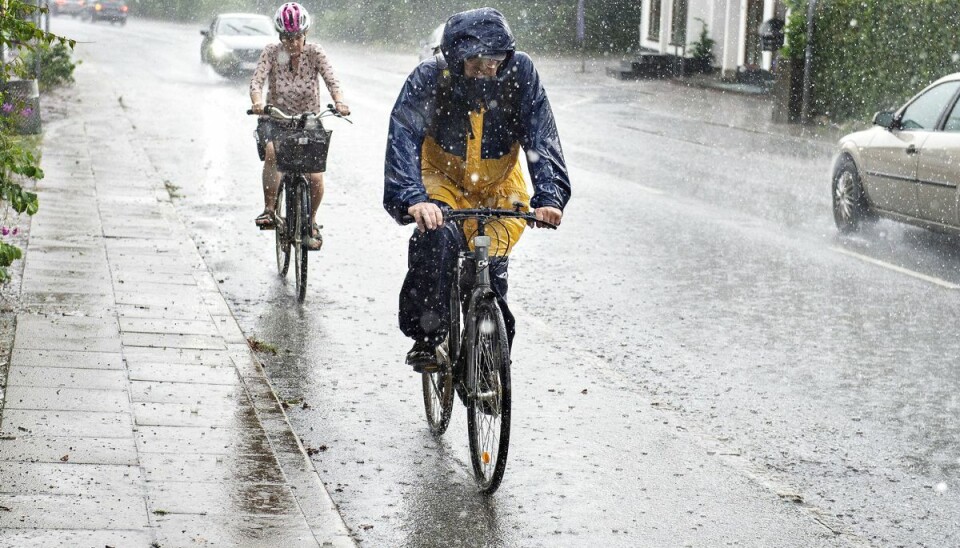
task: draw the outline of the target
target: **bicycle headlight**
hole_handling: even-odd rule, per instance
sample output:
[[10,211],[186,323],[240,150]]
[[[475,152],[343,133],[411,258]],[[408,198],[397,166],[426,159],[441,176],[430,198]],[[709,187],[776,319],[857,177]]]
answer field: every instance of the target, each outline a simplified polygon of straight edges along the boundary
[[234,51],[219,40],[214,40],[211,45],[210,50],[212,55],[216,58],[220,59],[230,54]]

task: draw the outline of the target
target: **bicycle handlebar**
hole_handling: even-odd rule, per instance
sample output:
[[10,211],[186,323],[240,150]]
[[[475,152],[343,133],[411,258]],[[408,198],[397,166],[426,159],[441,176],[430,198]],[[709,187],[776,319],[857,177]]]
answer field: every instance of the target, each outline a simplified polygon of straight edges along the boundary
[[[469,219],[506,218],[516,218],[535,223],[539,223],[550,229],[558,229],[557,225],[541,220],[537,220],[535,213],[515,210],[486,208],[477,208],[473,209],[442,209],[443,219],[446,221],[459,221]],[[412,223],[416,220],[408,214],[403,216],[401,220],[405,223]]]
[[[341,114],[336,110],[333,104],[328,104],[326,109],[319,113],[306,113],[299,115],[289,115],[285,113],[279,108],[268,103],[264,108],[263,114],[277,120],[294,122],[303,121],[314,119],[318,120],[322,118],[332,116],[340,118],[352,124],[353,122],[348,117]],[[247,115],[259,115],[251,109],[247,109]]]

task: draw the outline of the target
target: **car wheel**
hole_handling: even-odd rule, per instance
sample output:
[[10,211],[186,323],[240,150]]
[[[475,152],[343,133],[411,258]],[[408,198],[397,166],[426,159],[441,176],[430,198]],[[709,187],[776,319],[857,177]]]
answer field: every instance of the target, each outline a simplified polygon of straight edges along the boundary
[[835,224],[841,233],[848,233],[858,230],[867,213],[868,209],[858,169],[850,156],[844,156],[838,163],[834,173],[832,184],[832,201]]

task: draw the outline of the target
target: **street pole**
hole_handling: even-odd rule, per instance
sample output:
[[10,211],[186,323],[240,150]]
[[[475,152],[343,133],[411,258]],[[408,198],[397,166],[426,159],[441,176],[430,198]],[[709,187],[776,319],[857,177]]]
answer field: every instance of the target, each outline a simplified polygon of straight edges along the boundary
[[813,47],[815,12],[817,0],[809,0],[807,18],[806,41],[801,109],[801,123],[808,124],[811,120],[811,107]]
[[578,0],[577,13],[577,39],[579,43],[580,49],[581,63],[580,72],[585,74],[585,0]]
[[[37,79],[39,80],[41,64],[39,49],[34,51],[34,73]],[[43,14],[41,10],[43,0],[37,0],[36,5],[37,5],[37,9],[35,13],[35,18],[37,29],[41,28],[41,18]],[[49,18],[47,18],[46,27],[47,32],[49,32]],[[39,42],[35,42],[39,48]]]

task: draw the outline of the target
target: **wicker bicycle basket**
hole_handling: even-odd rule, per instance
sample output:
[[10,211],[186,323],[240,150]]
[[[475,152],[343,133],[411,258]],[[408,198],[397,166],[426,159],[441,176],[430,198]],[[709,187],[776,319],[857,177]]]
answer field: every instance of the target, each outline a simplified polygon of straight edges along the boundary
[[323,129],[307,130],[294,129],[283,131],[276,141],[277,148],[276,152],[278,171],[285,172],[315,173],[325,171],[327,154],[332,131]]

